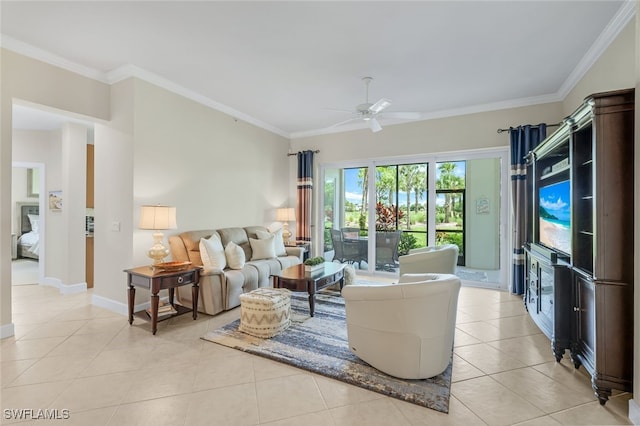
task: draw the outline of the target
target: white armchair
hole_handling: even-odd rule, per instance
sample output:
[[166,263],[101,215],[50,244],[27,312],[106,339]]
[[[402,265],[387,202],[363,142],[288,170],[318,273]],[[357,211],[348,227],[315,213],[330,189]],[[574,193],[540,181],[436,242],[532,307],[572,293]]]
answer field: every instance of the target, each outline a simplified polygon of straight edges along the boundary
[[458,247],[452,243],[447,245],[433,246],[415,249],[411,249],[407,255],[399,256],[399,269],[400,275],[415,273],[432,273],[455,274],[458,257]]
[[422,379],[432,377],[441,373],[447,368],[452,355],[458,295],[461,284],[459,277],[449,274],[407,274],[400,277],[398,284],[356,284],[344,287],[342,293],[345,300],[348,338],[350,350],[361,359],[380,371],[395,377],[407,379]]

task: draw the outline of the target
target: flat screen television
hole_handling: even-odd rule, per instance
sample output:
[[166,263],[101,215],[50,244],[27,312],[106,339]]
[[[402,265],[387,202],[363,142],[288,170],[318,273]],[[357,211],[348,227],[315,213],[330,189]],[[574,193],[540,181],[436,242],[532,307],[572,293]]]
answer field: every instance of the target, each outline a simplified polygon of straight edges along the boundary
[[539,243],[549,248],[571,255],[571,231],[570,180],[565,180],[559,182],[547,185],[541,186],[539,190]]

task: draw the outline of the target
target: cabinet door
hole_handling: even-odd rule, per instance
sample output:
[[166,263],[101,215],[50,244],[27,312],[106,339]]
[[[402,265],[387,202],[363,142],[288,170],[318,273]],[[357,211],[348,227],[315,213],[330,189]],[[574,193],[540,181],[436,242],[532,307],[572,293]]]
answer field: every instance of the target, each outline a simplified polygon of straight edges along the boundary
[[534,259],[527,252],[526,279],[526,286],[525,302],[530,314],[535,315],[539,313],[539,297],[538,293],[539,289],[538,280],[538,262]]
[[541,263],[539,271],[539,285],[540,291],[539,296],[540,314],[543,320],[551,330],[553,328],[554,320],[554,272],[552,267]]
[[595,337],[595,287],[593,282],[580,275],[575,274],[575,303],[574,310],[576,315],[575,320],[575,343],[578,354],[582,355],[582,363],[588,363],[593,369],[594,363]]

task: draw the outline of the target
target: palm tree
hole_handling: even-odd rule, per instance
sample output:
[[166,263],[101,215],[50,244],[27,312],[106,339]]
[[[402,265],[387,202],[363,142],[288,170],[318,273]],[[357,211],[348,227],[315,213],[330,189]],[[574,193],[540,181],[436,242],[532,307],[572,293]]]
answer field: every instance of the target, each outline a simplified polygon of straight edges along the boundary
[[[459,189],[464,187],[464,179],[461,177],[454,174],[456,167],[456,162],[442,162],[444,163],[439,163],[438,168],[440,172],[440,176],[436,183],[437,189]],[[444,213],[444,222],[446,223],[450,222],[454,205],[453,194],[445,193]]]

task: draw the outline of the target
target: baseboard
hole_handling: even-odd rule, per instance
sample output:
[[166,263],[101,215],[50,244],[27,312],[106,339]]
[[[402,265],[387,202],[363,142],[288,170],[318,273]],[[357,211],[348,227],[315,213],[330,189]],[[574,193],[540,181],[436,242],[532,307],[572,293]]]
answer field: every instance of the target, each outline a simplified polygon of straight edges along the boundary
[[60,285],[59,289],[61,294],[65,295],[68,294],[74,294],[84,292],[88,291],[87,290],[87,284],[85,283],[77,283],[79,284],[61,285]]
[[634,400],[636,399],[630,399],[629,402],[629,414],[628,416],[630,421],[635,425],[640,425],[640,405]]
[[57,278],[45,277],[43,283],[43,285],[54,287],[59,289],[60,293],[64,295],[69,294],[74,294],[84,292],[87,290],[87,284],[83,282],[84,283],[70,284],[63,284],[61,280]]
[[[99,307],[104,308],[119,314],[126,316],[128,316],[128,304],[117,301],[93,294],[91,303]],[[138,312],[150,308],[150,301],[148,301],[140,304],[134,305],[134,312]],[[161,297],[160,300],[168,302],[168,297]]]
[[13,323],[8,323],[10,324],[5,324],[0,326],[0,339],[2,339],[16,335],[15,334],[15,327]]
[[62,283],[60,279],[51,277],[44,277],[42,284],[43,285],[58,288],[62,285]]
[[128,315],[128,308],[127,304],[110,299],[94,294],[92,296],[91,303],[96,306],[107,309],[113,312],[126,316]]

